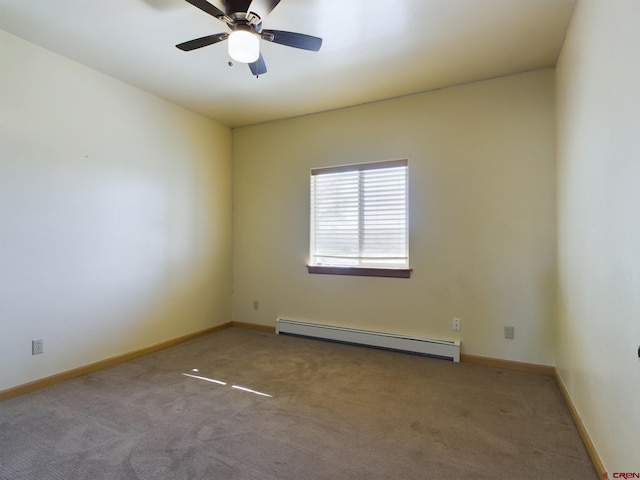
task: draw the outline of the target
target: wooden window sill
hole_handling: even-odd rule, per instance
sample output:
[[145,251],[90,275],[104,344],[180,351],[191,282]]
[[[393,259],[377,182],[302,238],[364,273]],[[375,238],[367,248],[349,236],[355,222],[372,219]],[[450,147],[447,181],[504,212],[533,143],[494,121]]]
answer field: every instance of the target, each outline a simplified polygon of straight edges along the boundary
[[308,273],[313,274],[343,275],[362,276],[386,277],[397,278],[410,278],[412,269],[396,268],[381,268],[359,267],[344,267],[322,266],[312,266],[308,265]]

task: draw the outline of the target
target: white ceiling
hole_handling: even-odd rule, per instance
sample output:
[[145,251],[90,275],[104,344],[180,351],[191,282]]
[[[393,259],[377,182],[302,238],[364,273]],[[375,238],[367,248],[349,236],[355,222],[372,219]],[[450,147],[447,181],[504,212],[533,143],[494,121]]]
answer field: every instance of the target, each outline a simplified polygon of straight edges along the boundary
[[[242,63],[229,68],[226,44],[222,43],[189,52],[179,51],[174,45],[194,38],[228,30],[224,24],[183,0],[0,0],[0,28],[15,35],[230,126],[236,127],[358,104],[555,65],[575,0],[283,0],[264,21],[264,28],[294,31],[322,37],[324,42],[320,52],[310,52],[261,41],[261,49],[269,72],[256,80]],[[219,9],[224,9],[222,0],[211,0]]]

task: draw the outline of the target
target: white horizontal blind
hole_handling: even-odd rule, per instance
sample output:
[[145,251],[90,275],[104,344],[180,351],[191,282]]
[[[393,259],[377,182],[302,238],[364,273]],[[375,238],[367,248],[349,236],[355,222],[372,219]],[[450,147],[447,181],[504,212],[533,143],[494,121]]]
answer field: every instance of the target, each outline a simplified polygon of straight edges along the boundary
[[316,266],[350,266],[380,268],[408,268],[407,223],[407,186],[408,164],[406,160],[400,160],[311,170],[311,242],[310,263]]

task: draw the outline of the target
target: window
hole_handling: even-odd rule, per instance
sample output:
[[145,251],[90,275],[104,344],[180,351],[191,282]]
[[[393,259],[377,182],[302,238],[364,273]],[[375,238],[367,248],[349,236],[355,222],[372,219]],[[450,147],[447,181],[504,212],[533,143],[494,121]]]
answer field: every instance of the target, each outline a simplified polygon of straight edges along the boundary
[[345,166],[313,169],[311,173],[311,201],[310,250],[309,273],[321,273],[376,276],[409,277],[410,271],[408,267],[407,200],[408,160],[398,160]]

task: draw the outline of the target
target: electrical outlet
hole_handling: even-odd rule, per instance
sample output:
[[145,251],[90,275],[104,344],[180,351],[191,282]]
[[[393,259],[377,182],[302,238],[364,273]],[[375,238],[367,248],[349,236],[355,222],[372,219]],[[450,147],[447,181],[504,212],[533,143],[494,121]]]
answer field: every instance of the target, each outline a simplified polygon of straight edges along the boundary
[[455,331],[459,331],[461,328],[461,320],[458,318],[452,318],[452,330]]
[[38,339],[36,340],[32,340],[32,355],[36,355],[44,353],[43,352],[43,339]]
[[259,300],[254,300],[253,303],[253,308],[254,310],[258,310],[259,308]]
[[512,326],[505,326],[504,329],[504,338],[507,339],[514,339],[515,337],[514,327]]

